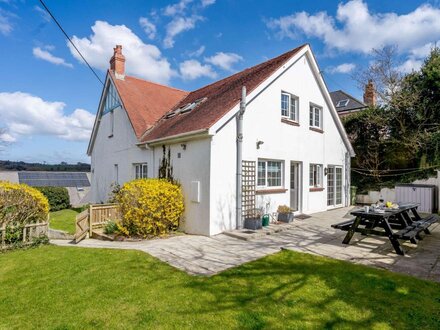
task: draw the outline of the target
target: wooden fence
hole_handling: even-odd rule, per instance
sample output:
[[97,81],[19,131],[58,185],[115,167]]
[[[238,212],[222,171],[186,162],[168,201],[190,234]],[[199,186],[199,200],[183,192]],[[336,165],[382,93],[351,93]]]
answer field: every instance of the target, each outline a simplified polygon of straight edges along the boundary
[[[40,222],[42,223],[29,224],[25,225],[22,230],[22,244],[27,245],[32,244],[33,238],[37,238],[43,236],[47,236],[48,232],[48,222]],[[12,229],[17,228],[12,226],[8,226],[4,223],[0,228],[1,237],[0,242],[1,249],[6,249],[10,247],[7,243],[6,235],[6,231]]]
[[90,205],[89,209],[85,210],[76,216],[76,225],[75,242],[79,242],[86,237],[88,233],[91,238],[94,229],[102,228],[108,221],[112,221],[116,222],[120,220],[120,210],[118,204],[98,204],[96,205]]

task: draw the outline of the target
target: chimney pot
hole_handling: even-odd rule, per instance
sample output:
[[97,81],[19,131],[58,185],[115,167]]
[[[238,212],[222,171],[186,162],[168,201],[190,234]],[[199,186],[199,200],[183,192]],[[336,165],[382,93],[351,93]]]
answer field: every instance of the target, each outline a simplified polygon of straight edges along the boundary
[[364,102],[366,105],[374,107],[376,104],[376,96],[375,87],[373,81],[372,82],[371,78],[365,86],[365,89],[363,97]]
[[114,53],[111,59],[110,60],[110,68],[114,73],[116,78],[119,79],[124,80],[125,76],[125,57],[122,53],[122,45],[117,45],[114,49]]

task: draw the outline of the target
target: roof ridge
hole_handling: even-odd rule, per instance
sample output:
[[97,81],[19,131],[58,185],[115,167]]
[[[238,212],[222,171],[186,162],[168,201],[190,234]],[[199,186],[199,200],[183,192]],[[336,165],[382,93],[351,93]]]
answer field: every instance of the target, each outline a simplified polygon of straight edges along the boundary
[[[162,84],[145,79],[140,78],[135,76],[127,75],[124,76],[141,81],[145,82],[162,87],[168,88],[171,89],[182,92],[187,93],[191,93],[188,91],[184,90],[174,87],[163,84]],[[110,72],[114,75],[112,71],[111,70],[107,70]]]
[[263,66],[270,62],[274,61],[279,58],[282,57],[291,52],[295,52],[295,53],[300,49],[309,44],[307,43],[302,44],[302,45],[289,50],[273,58],[269,59],[265,61],[246,68],[242,70],[218,80],[212,82],[199,88],[192,91],[190,93],[195,92],[207,87],[211,86],[211,85],[219,83],[225,80],[235,76],[249,70],[257,68],[259,66]]

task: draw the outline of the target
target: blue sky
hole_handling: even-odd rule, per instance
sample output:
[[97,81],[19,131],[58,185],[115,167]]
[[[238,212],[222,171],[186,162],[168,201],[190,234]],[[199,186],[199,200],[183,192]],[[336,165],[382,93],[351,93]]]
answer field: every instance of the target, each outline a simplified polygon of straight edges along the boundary
[[[191,90],[273,57],[306,42],[310,43],[330,90],[343,89],[361,99],[362,93],[351,79],[351,73],[367,65],[371,59],[371,49],[387,45],[398,45],[401,63],[400,69],[405,72],[418,67],[434,43],[440,39],[440,7],[438,1],[361,1],[269,1],[198,0],[164,1],[96,1],[45,0],[46,4],[103,80],[114,44],[122,44],[129,74],[187,90]],[[55,162],[90,161],[85,153],[102,86],[69,45],[57,27],[44,12],[38,1],[20,0],[0,0],[0,58],[1,68],[0,91],[0,139],[8,143],[0,149],[0,159]]]

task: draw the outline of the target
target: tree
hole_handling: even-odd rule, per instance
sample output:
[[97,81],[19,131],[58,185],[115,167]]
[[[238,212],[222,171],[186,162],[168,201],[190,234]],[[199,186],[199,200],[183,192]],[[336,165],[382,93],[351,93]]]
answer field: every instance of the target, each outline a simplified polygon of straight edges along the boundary
[[397,46],[386,46],[380,49],[372,49],[373,60],[369,67],[356,72],[351,76],[357,83],[359,88],[363,90],[366,85],[371,80],[374,84],[379,103],[384,104],[388,104],[395,95],[400,89],[401,83],[404,76],[398,68],[400,64],[398,57],[398,50]]
[[[378,89],[383,91],[381,98],[381,105],[348,117],[344,119],[345,126],[357,155],[353,162],[353,184],[358,185],[361,190],[381,186],[391,186],[399,182],[410,182],[416,179],[423,178],[432,173],[440,164],[440,52],[439,48],[433,48],[420,69],[405,75],[396,72],[396,63],[394,50],[387,49],[376,54],[380,55],[365,73],[364,79],[379,78]],[[411,172],[405,169],[413,169]]]

